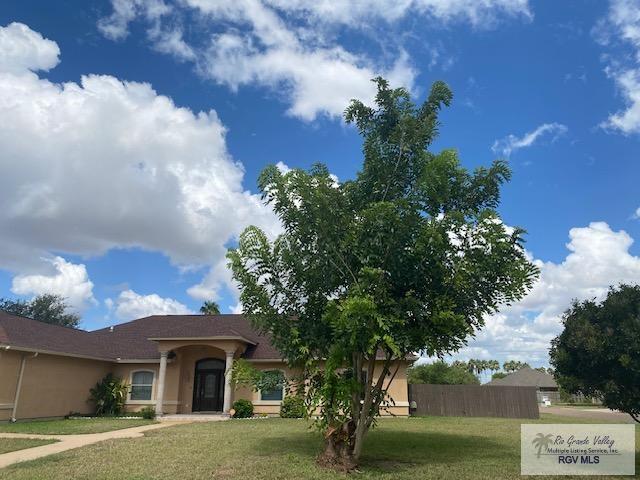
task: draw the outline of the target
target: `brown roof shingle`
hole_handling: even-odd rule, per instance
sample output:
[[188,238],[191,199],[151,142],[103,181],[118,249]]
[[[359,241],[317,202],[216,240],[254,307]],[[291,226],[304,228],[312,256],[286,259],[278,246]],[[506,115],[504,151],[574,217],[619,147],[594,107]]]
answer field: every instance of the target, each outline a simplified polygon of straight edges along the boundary
[[251,326],[249,321],[243,315],[158,315],[147,317],[91,332],[48,324],[0,311],[0,344],[29,349],[113,360],[120,359],[154,359],[159,358],[157,343],[148,339],[160,338],[229,337],[242,337],[250,342],[243,357],[251,359],[278,359],[282,357],[272,345],[268,336],[258,334]]
[[260,335],[253,329],[248,320],[242,315],[228,314],[226,315],[156,315],[113,326],[113,332],[109,327],[89,333],[93,336],[110,345],[115,349],[115,356],[124,359],[142,359],[159,357],[157,343],[147,339],[152,338],[188,338],[226,336],[241,337],[255,344],[248,347],[243,357],[253,359],[279,359],[282,355],[272,346],[268,336]]
[[0,344],[41,351],[46,351],[105,359],[112,358],[108,346],[102,343],[98,338],[94,337],[87,331],[43,323],[29,318],[10,314],[0,310]]

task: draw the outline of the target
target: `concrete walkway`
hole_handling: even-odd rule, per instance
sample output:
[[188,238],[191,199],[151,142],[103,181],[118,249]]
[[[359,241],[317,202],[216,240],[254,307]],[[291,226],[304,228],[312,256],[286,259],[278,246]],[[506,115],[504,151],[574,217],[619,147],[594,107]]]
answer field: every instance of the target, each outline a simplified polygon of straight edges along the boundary
[[111,439],[126,438],[134,438],[143,437],[145,431],[176,425],[180,423],[190,423],[188,422],[166,422],[129,428],[100,433],[90,434],[64,435],[45,435],[14,433],[0,433],[0,439],[7,438],[55,439],[59,441],[54,443],[26,449],[0,454],[0,469],[19,462],[32,460],[54,454]]

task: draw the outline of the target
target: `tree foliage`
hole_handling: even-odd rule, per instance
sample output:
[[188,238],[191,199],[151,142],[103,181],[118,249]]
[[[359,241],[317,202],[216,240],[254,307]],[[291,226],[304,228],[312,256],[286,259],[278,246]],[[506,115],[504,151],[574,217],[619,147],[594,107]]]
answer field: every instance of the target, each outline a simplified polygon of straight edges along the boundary
[[480,383],[477,377],[466,368],[459,365],[450,365],[443,361],[439,361],[429,364],[422,364],[411,367],[408,371],[408,382],[415,384],[432,384],[455,385],[469,384],[471,385]]
[[219,315],[220,313],[220,308],[217,302],[213,301],[205,301],[201,307],[200,309],[200,313],[207,315]]
[[526,367],[530,367],[528,363],[514,360],[504,361],[503,367],[504,371],[508,373],[512,373]]
[[49,294],[42,294],[34,298],[30,301],[5,299],[5,298],[0,299],[0,309],[13,314],[23,316],[46,323],[67,327],[77,328],[80,321],[80,315],[74,312],[70,312],[65,298],[59,295]]
[[[442,81],[434,83],[424,104],[416,106],[405,88],[391,89],[385,79],[377,78],[375,108],[354,99],[344,113],[346,121],[355,125],[363,138],[364,164],[355,179],[338,184],[324,165],[315,164],[308,172],[297,168],[285,173],[270,165],[260,174],[259,185],[265,202],[271,206],[282,222],[284,233],[272,241],[258,228],[250,226],[240,236],[238,247],[228,253],[233,276],[240,286],[242,307],[257,329],[270,334],[274,344],[291,365],[303,369],[309,407],[320,411],[317,423],[327,442],[320,462],[348,470],[357,464],[365,435],[388,399],[387,390],[403,359],[415,351],[437,356],[459,349],[484,323],[485,316],[524,296],[538,272],[526,258],[523,246],[523,229],[504,226],[497,212],[501,185],[512,176],[506,163],[500,160],[471,172],[462,167],[454,149],[435,154],[427,150],[438,131],[438,111],[451,103],[452,93]],[[377,361],[381,368],[373,376]]]
[[234,386],[246,386],[257,392],[262,391],[271,391],[281,389],[286,386],[286,379],[283,373],[279,370],[259,370],[251,363],[244,359],[239,359],[234,362],[231,374],[231,381]]
[[605,300],[599,303],[593,300],[579,302],[575,301],[565,313],[563,319],[564,331],[553,340],[550,355],[556,378],[562,389],[568,393],[600,398],[605,406],[628,413],[635,420],[640,422],[640,286],[622,285],[618,288],[611,288]]

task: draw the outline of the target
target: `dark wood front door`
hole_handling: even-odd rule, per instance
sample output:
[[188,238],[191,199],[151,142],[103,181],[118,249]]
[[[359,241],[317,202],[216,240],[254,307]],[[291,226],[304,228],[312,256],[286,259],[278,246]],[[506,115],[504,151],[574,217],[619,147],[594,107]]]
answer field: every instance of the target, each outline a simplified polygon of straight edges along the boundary
[[225,363],[223,360],[212,358],[206,358],[196,362],[195,369],[193,396],[193,406],[192,411],[196,412],[209,411],[222,411],[224,399],[224,375]]
[[223,371],[219,370],[202,370],[196,372],[194,388],[193,411],[222,411],[223,405],[223,391],[224,387],[223,378]]

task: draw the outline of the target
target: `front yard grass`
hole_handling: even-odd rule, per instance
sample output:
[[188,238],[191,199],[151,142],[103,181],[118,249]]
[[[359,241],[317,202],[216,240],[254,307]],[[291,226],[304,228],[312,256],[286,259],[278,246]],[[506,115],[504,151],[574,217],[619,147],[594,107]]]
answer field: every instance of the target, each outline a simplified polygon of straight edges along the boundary
[[14,451],[35,447],[52,443],[56,442],[58,440],[33,439],[11,438],[0,438],[0,454],[2,454]]
[[155,423],[154,421],[142,419],[90,418],[84,418],[80,419],[66,419],[23,421],[19,421],[15,423],[0,423],[0,432],[52,435],[82,434],[99,433]]
[[[360,473],[352,475],[341,475],[316,467],[315,458],[321,447],[320,435],[303,420],[267,419],[188,424],[147,432],[143,438],[108,441],[33,461],[14,465],[0,471],[1,480],[133,479],[254,479],[394,479],[520,479],[520,423],[585,423],[584,419],[560,417],[546,414],[539,420],[480,418],[441,417],[381,419],[378,427],[369,434]],[[637,444],[640,448],[640,429],[636,428]]]

